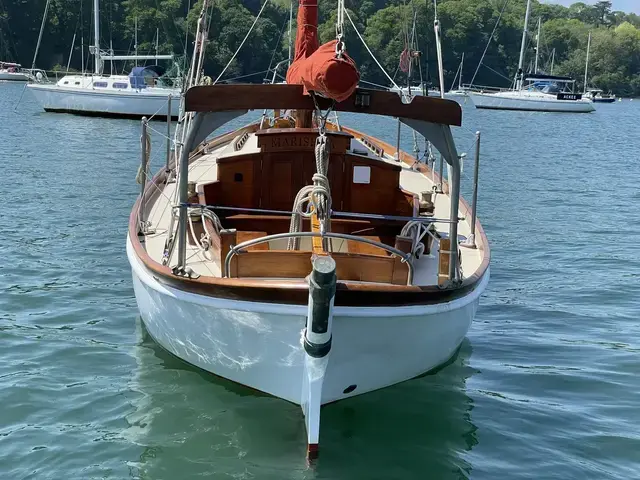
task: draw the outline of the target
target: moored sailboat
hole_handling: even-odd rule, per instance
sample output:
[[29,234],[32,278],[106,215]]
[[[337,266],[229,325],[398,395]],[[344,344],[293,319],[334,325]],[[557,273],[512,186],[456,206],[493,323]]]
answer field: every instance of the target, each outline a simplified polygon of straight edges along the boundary
[[165,69],[157,65],[133,68],[129,75],[107,75],[103,73],[104,61],[114,61],[173,60],[173,55],[132,55],[114,55],[110,52],[102,52],[100,48],[99,0],[94,0],[94,45],[89,48],[94,57],[94,74],[68,74],[53,84],[42,82],[30,83],[28,87],[45,111],[107,117],[132,118],[151,117],[162,119],[168,117],[177,118],[181,91],[179,80],[164,78]]
[[527,43],[528,26],[531,7],[531,0],[527,0],[527,4],[518,67],[512,89],[497,91],[470,91],[469,95],[475,106],[480,109],[537,111],[544,112],[562,112],[585,113],[594,111],[593,101],[574,91],[575,80],[569,77],[542,74],[537,72],[537,56],[539,49],[540,32],[538,35],[538,46],[536,50],[536,71],[526,74],[523,69],[525,52]]
[[605,94],[602,89],[592,88],[588,88],[588,81],[589,63],[591,43],[591,33],[590,31],[588,39],[586,57],[584,81],[584,96],[588,98],[595,103],[613,103],[616,101],[616,97],[613,93]]
[[[339,2],[336,40],[318,47],[316,1],[300,0],[295,58],[287,74],[287,84],[198,86],[200,69],[190,71],[176,157],[146,185],[131,212],[127,245],[137,303],[148,333],[168,351],[192,364],[233,381],[301,405],[305,418],[309,456],[318,454],[321,405],[402,382],[441,365],[456,352],[468,330],[489,277],[489,245],[474,210],[460,196],[460,160],[450,128],[461,125],[461,108],[456,102],[430,97],[403,98],[391,92],[357,89],[359,72],[347,54],[341,34],[344,3]],[[449,167],[449,182],[412,157],[369,135],[326,120],[331,111],[391,116],[420,133],[438,149]],[[258,122],[206,141],[215,129],[253,109],[273,111]],[[193,64],[204,54],[206,15],[199,17]],[[142,173],[147,170],[144,141]]]
[[[464,63],[464,54],[463,52],[459,67],[454,78],[453,84],[450,90],[445,93],[445,97],[468,97],[468,89],[464,88],[462,83],[462,79]],[[457,89],[455,86],[456,78],[458,81]]]

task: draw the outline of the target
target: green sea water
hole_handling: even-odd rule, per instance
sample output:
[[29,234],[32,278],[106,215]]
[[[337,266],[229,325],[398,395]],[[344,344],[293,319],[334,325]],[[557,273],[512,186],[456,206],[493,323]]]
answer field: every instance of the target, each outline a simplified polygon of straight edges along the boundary
[[[139,123],[44,113],[21,85],[0,84],[0,163],[2,170],[0,233],[0,478],[5,479],[542,479],[640,479],[640,213],[640,129],[640,101],[598,106],[596,113],[584,115],[478,111],[464,104],[464,127],[456,132],[460,150],[469,152],[464,169],[465,193],[469,199],[474,130],[483,131],[478,214],[492,245],[492,277],[474,323],[456,358],[440,372],[322,408],[321,457],[312,468],[305,461],[305,431],[300,407],[249,390],[190,367],[163,351],[147,336],[138,316],[125,249],[128,215],[140,187],[134,182],[139,160]],[[363,119],[347,115],[340,121],[394,143],[395,122],[386,118]],[[157,169],[162,165],[163,139],[154,135],[152,157]],[[405,148],[414,148],[409,132],[402,132]],[[151,127],[164,132],[162,123]]]

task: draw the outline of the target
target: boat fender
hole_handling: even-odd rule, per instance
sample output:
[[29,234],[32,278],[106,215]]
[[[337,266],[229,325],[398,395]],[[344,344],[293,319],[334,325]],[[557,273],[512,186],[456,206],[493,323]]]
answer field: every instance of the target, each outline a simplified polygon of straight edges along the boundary
[[304,333],[304,349],[309,356],[316,358],[323,358],[331,351],[332,333],[331,333],[333,309],[337,281],[335,260],[329,255],[317,255],[312,258],[312,271],[308,278],[309,290],[308,312],[306,326]]

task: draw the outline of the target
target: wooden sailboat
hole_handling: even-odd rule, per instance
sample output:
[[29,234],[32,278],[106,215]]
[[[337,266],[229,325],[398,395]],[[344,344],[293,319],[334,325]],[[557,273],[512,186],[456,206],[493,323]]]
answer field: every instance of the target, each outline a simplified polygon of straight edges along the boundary
[[[340,39],[317,48],[317,2],[300,0],[295,60],[287,73],[287,84],[191,86],[184,98],[185,121],[175,160],[145,184],[130,216],[127,249],[138,307],[148,332],[164,348],[189,363],[233,381],[300,405],[305,417],[309,457],[318,453],[321,405],[396,384],[442,365],[455,354],[468,330],[489,279],[489,244],[472,208],[460,196],[460,162],[450,127],[461,125],[461,108],[456,102],[430,97],[401,98],[397,93],[357,89],[358,74]],[[411,156],[374,137],[326,120],[329,111],[391,116],[425,136],[440,152],[450,169],[448,182]],[[250,110],[270,111],[258,122],[206,141],[214,130]],[[202,54],[205,17],[200,16],[193,65]],[[189,75],[189,85],[198,85],[199,67]]]

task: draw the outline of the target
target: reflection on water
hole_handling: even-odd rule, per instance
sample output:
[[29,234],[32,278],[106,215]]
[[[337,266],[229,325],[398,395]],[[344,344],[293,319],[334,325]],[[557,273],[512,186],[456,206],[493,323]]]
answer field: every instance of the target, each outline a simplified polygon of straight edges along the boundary
[[322,411],[321,457],[311,469],[305,461],[306,438],[302,413],[299,407],[222,379],[186,364],[164,350],[152,340],[138,318],[139,344],[135,350],[136,368],[129,387],[141,395],[134,403],[136,410],[126,418],[130,425],[125,434],[129,441],[145,447],[139,461],[130,465],[142,478],[180,478],[181,472],[190,471],[190,476],[205,475],[239,478],[357,478],[364,474],[369,478],[412,478],[427,471],[432,479],[467,478],[472,467],[463,457],[476,443],[476,429],[471,420],[472,400],[465,394],[465,381],[475,372],[467,363],[472,350],[470,343],[465,340],[456,358],[442,371],[375,392],[325,406]]

